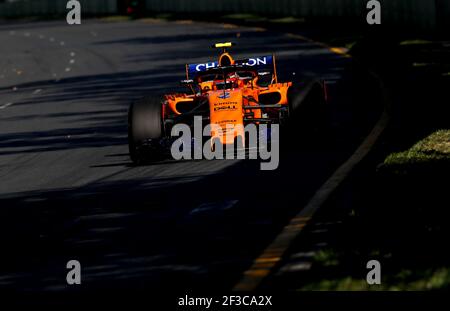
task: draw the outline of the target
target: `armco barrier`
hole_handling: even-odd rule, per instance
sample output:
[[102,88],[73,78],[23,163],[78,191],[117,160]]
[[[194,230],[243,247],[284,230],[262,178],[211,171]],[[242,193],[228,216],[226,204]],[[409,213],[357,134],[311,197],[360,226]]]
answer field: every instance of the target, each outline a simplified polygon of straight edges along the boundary
[[[153,12],[218,13],[224,14],[243,13],[270,14],[284,16],[307,17],[342,17],[359,18],[365,20],[367,10],[366,5],[369,0],[139,0],[144,2],[147,10]],[[450,0],[379,0],[382,5],[382,22],[392,24],[429,30],[438,27],[444,29],[450,25]],[[0,0],[0,17],[15,17],[60,14],[67,12],[66,6],[67,0]],[[79,0],[82,5],[82,14],[118,14],[118,5],[127,0]]]
[[[225,13],[244,13],[267,14],[302,17],[347,17],[360,18],[365,20],[367,11],[366,6],[369,0],[248,0],[146,0],[146,4],[147,10],[154,12],[163,12],[212,13],[216,12]],[[448,21],[450,16],[450,0],[380,0],[382,7],[382,20],[386,23],[405,26],[410,26],[422,29],[434,29],[438,26],[448,25]]]
[[[37,16],[57,14],[64,14],[68,12],[66,8],[67,0],[18,0],[11,2],[8,1],[0,2],[0,17],[22,17]],[[118,0],[79,0],[82,8],[82,14],[117,14],[117,8]]]

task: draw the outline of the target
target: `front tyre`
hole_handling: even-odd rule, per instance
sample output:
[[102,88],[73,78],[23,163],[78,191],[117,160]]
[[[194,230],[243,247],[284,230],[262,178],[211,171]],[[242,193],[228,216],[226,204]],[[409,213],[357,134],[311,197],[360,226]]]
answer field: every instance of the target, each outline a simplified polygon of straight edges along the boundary
[[291,129],[309,136],[320,136],[328,131],[329,119],[329,113],[327,105],[324,84],[318,81],[312,81],[312,82],[301,85],[291,87],[288,92],[289,110],[289,122]]
[[161,142],[164,136],[164,131],[162,111],[162,100],[158,97],[146,97],[131,104],[128,115],[128,141],[130,158],[134,164],[141,164],[147,161],[153,161],[161,157],[163,152]]

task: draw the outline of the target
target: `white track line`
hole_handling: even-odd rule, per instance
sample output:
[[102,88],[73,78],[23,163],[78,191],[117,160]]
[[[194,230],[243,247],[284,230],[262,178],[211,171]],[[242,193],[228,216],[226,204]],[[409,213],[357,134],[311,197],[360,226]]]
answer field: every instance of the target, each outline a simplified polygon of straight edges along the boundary
[[12,103],[8,103],[3,105],[2,106],[1,104],[0,109],[4,109],[14,104]]

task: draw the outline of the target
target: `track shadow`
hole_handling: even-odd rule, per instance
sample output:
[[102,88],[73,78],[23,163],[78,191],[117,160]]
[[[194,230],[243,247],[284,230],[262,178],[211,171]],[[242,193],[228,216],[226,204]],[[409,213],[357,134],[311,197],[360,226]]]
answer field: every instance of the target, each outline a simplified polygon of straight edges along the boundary
[[[297,183],[291,183],[289,177],[292,172],[293,156],[287,155],[282,169],[276,173],[277,183],[267,184],[269,176],[274,177],[273,173],[259,171],[259,161],[245,161],[237,162],[215,175],[208,174],[188,176],[182,174],[166,177],[149,176],[124,180],[95,182],[79,188],[29,192],[1,196],[0,229],[3,250],[0,286],[4,288],[36,291],[47,290],[66,291],[71,289],[65,283],[66,264],[68,260],[77,259],[83,264],[83,291],[93,291],[108,288],[129,291],[136,289],[175,290],[206,288],[229,289],[243,271],[287,220],[305,201],[333,168],[336,159],[332,156],[307,152],[303,156],[303,163],[298,170],[311,177],[298,179]],[[311,161],[319,162],[320,170],[311,170]],[[215,162],[201,161],[197,165],[211,165]]]

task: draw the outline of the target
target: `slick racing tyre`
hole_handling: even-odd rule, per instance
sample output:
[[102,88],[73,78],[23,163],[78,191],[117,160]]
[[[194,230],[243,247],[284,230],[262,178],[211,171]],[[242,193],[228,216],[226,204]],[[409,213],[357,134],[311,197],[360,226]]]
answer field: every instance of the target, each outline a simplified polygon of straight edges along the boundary
[[161,142],[164,136],[164,129],[162,115],[162,100],[158,97],[147,97],[131,104],[128,115],[128,138],[130,158],[134,164],[141,164],[145,162],[155,160],[161,157],[163,152]]
[[315,80],[307,83],[300,83],[291,87],[288,91],[288,97],[289,109],[287,126],[289,135],[293,137],[303,137],[310,141],[321,140],[327,136],[330,122],[329,121],[329,113],[326,101],[326,96],[323,82]]

